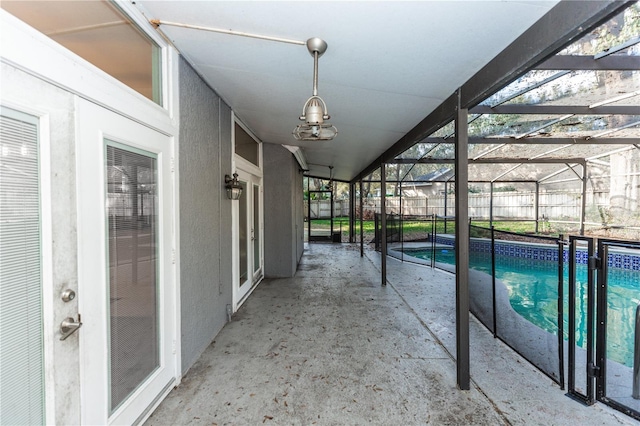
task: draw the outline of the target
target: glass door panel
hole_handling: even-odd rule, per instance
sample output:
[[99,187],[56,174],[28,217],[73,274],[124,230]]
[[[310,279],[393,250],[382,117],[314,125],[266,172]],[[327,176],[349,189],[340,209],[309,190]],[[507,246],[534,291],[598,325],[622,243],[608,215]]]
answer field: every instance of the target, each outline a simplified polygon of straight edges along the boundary
[[167,136],[90,102],[79,100],[77,110],[78,140],[77,148],[78,244],[78,301],[83,325],[80,331],[80,383],[82,398],[80,424],[134,424],[175,381],[177,371],[176,336],[175,267],[172,257],[174,217],[177,213],[172,194],[175,181],[171,169],[172,139]]
[[242,188],[242,193],[237,205],[237,226],[235,224],[237,248],[235,252],[237,273],[237,280],[234,286],[234,306],[236,310],[263,276],[262,241],[263,241],[262,226],[262,197],[261,178],[238,168],[238,181]]
[[255,274],[259,272],[261,268],[261,249],[260,226],[260,186],[255,184],[253,186],[253,222],[252,226],[253,260],[253,273]]
[[239,276],[240,280],[239,282],[240,288],[248,282],[249,249],[248,245],[249,237],[248,238],[249,232],[247,214],[249,210],[248,207],[247,181],[241,181],[239,182],[242,187],[242,193],[239,202]]
[[108,237],[108,263],[110,378],[110,414],[159,366],[159,354],[157,308],[157,234],[156,230],[157,180],[157,162],[154,155],[129,151],[109,141],[106,150]]
[[4,107],[0,107],[0,316],[0,424],[46,424],[45,413],[45,385],[43,316],[41,226],[38,119]]

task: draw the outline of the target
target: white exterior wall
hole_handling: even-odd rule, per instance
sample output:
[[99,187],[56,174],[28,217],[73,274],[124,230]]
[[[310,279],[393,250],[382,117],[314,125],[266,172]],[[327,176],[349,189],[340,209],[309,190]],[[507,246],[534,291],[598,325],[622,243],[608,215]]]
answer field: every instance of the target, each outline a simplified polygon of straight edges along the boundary
[[[61,303],[60,295],[67,287],[76,290],[78,285],[76,191],[74,96],[11,65],[0,63],[2,82],[0,89],[0,100],[3,105],[40,117],[40,151],[42,198],[43,240],[43,292],[47,421],[58,424],[78,424],[80,420],[79,355],[77,336],[60,342],[56,336],[58,321],[70,316],[75,316],[78,311],[78,302]],[[68,369],[54,368],[55,365],[66,365]]]
[[[79,240],[77,146],[82,143],[76,126],[78,121],[76,106],[81,101],[88,101],[171,137],[177,142],[177,88],[173,86],[177,81],[177,53],[171,48],[165,48],[163,55],[165,81],[164,86],[165,108],[157,105],[7,13],[0,10],[0,104],[39,118],[39,127],[42,237],[45,388],[46,420],[48,424],[81,424],[83,397],[81,385],[83,372],[81,345],[82,333],[88,332],[85,326],[64,341],[60,341],[60,324],[64,318],[91,315],[91,312],[82,312],[82,287],[92,283],[79,283]],[[66,288],[77,292],[77,298],[69,302],[62,302],[61,295]],[[176,277],[175,294],[168,295],[179,305],[179,277]],[[142,25],[149,24],[135,10],[124,4]],[[178,238],[179,230],[176,224],[177,215],[168,219],[174,222],[174,238]],[[180,341],[176,341],[178,365]],[[176,247],[176,257],[178,266],[180,254]],[[179,380],[181,372],[175,371],[175,377]]]
[[[232,111],[169,46],[164,51],[164,107],[155,104],[0,9],[0,104],[40,118],[43,195],[44,314],[47,423],[55,424],[81,424],[83,411],[81,338],[90,328],[84,327],[64,341],[60,341],[60,322],[65,318],[92,314],[82,311],[82,285],[79,281],[78,179],[77,146],[83,142],[78,137],[76,104],[88,101],[172,138],[173,148],[175,214],[170,219],[173,229],[175,292],[167,295],[174,303],[176,328],[179,332],[175,342],[177,365],[175,376],[178,380],[193,364],[226,322],[226,305],[231,303],[232,285],[232,201],[227,199],[224,189],[224,174],[232,174]],[[286,156],[276,155],[275,163],[265,160],[265,193],[276,188],[266,181],[272,176],[282,183],[273,173],[285,172],[286,194],[282,206],[288,213],[288,236],[286,241],[275,240],[265,241],[265,253],[275,253],[277,244],[286,243],[287,250],[281,260],[287,267],[287,274],[293,275],[303,250],[302,176],[294,159],[288,151],[276,145]],[[77,300],[65,303],[59,297],[65,288],[78,292]],[[280,212],[265,209],[265,222],[280,219]],[[136,9],[125,5],[135,15]],[[265,270],[271,265],[267,258]]]

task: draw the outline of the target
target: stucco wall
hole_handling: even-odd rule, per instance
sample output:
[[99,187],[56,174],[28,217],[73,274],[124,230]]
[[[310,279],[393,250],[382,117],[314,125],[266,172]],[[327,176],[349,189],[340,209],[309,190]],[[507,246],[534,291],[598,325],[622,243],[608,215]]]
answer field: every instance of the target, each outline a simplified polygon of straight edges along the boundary
[[226,322],[226,305],[232,303],[231,266],[231,204],[224,192],[224,173],[230,173],[231,157],[231,111],[210,88],[206,85],[182,57],[180,63],[180,114],[179,161],[180,261],[182,371],[186,373]]
[[299,172],[299,167],[292,154],[280,145],[265,143],[263,147],[264,173],[265,273],[265,277],[290,277],[294,275],[303,249],[302,204],[302,176]]

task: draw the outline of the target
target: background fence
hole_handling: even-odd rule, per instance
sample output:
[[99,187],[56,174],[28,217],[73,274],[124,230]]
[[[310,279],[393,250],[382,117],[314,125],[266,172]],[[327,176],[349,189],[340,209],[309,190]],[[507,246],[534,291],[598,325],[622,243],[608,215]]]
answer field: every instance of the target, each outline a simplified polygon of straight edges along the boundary
[[[331,216],[331,200],[311,200],[311,219],[329,219]],[[339,200],[334,200],[334,212],[333,217],[338,217],[349,216],[349,199],[341,199]],[[306,217],[308,210],[308,200],[304,200],[304,211]]]
[[[407,216],[448,215],[454,214],[455,206],[454,194],[450,194],[445,198],[444,194],[428,197],[386,197],[386,204],[387,214],[401,214]],[[507,192],[493,194],[493,219],[505,218],[516,219],[535,219],[535,192]],[[581,209],[581,193],[553,192],[540,192],[539,197],[539,217],[573,219],[580,217]],[[478,194],[469,194],[469,215],[474,218],[489,219],[491,207],[491,194],[483,193]],[[311,213],[312,219],[322,219],[330,217],[331,209],[331,200],[311,200]],[[334,201],[334,217],[348,216],[350,202],[346,199]],[[380,197],[369,197],[364,200],[364,210],[374,213],[380,213]],[[598,194],[587,194],[587,205],[600,205]],[[306,212],[308,203],[306,199],[305,206]]]
[[[574,233],[580,232],[580,222],[582,214],[582,194],[578,191],[556,191],[541,191],[538,195],[538,209],[536,218],[536,191],[523,191],[493,192],[493,203],[489,192],[469,193],[469,217],[475,222],[489,221],[492,210],[494,222],[507,221],[529,221],[533,224],[526,232],[538,231],[545,234]],[[585,203],[585,232],[590,235],[630,239],[635,240],[640,239],[640,203],[629,203],[626,208],[617,208],[605,192],[587,191]],[[422,218],[433,215],[444,216],[451,216],[455,214],[455,195],[440,193],[435,195],[414,197],[400,196],[386,197],[386,213],[407,217]],[[311,219],[328,219],[331,215],[331,200],[311,200]],[[373,220],[374,214],[380,214],[380,197],[366,197],[363,204],[363,220]],[[349,217],[349,199],[334,200],[334,217]],[[356,218],[360,217],[359,200],[356,200]],[[308,210],[305,200],[305,215]]]

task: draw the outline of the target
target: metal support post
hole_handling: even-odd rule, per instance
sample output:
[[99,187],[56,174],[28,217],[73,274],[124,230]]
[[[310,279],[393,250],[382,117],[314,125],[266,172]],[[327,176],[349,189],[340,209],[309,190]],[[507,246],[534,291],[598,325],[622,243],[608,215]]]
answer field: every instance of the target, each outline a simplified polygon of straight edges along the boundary
[[634,351],[633,374],[633,380],[632,397],[635,399],[640,399],[640,305],[639,303],[636,309],[635,322],[635,330]]
[[490,205],[489,207],[490,227],[493,228],[493,217],[494,197],[494,182],[490,182]]
[[535,233],[538,234],[539,232],[539,186],[540,186],[539,182],[536,182],[535,191],[535,203],[534,207],[535,221]]
[[307,210],[307,240],[310,244],[311,242],[311,190],[308,191],[309,197],[308,195]]
[[[596,312],[596,299],[599,293],[606,294],[606,290],[601,293],[601,288],[604,287],[604,281],[606,278],[606,271],[602,270],[598,275],[595,268],[595,263],[587,268],[587,325],[587,346],[586,350],[587,356],[587,392],[588,400],[587,404],[592,405],[595,400],[594,382],[595,378],[594,371],[589,371],[598,364],[601,368],[602,373],[607,364],[598,363],[594,354],[598,349],[595,340],[596,336],[595,329],[597,326],[595,324],[596,319],[603,324],[606,324],[606,309],[601,309]],[[588,242],[587,254],[590,261],[596,259],[595,241],[591,238]],[[603,343],[606,342],[606,327],[598,330],[597,336]],[[600,259],[608,259],[608,246],[604,245],[599,252]],[[597,277],[601,282],[595,283]],[[602,350],[603,346],[598,348]]]
[[363,218],[364,214],[363,207],[364,207],[363,202],[363,185],[362,178],[359,182],[360,194],[359,194],[360,216],[360,254],[362,258],[364,256],[363,225]]
[[568,368],[568,389],[570,395],[576,394],[575,389],[576,376],[575,371],[576,349],[576,272],[575,263],[577,248],[577,244],[576,240],[569,239],[568,256],[569,267],[568,276]]
[[381,163],[381,181],[380,185],[381,197],[380,196],[381,204],[380,208],[381,214],[381,260],[382,286],[386,286],[386,272],[387,250],[387,240],[386,217],[386,170],[385,163]]
[[[404,261],[404,238],[403,234],[404,226],[403,201],[402,188],[402,182],[399,182],[398,185],[399,208],[398,224],[399,226],[398,233],[399,231],[399,239],[401,250],[401,261]],[[399,172],[399,167],[395,169]]]
[[431,218],[432,222],[431,233],[431,247],[432,251],[431,258],[431,268],[434,268],[435,264],[436,250],[436,243],[437,233],[436,229],[437,225],[437,219],[436,221],[437,215],[433,214]]
[[564,236],[560,233],[558,241],[558,280],[557,317],[558,331],[557,335],[558,339],[558,353],[560,386],[563,391],[565,389],[564,342],[564,260],[564,249],[565,245]]
[[455,174],[456,178],[455,203],[455,232],[456,276],[456,351],[457,385],[462,390],[470,390],[469,308],[469,248],[468,199],[468,110],[461,107],[461,93],[458,89],[457,96],[457,103],[455,125]]
[[355,183],[349,183],[349,243],[355,243]]
[[448,187],[448,183],[446,180],[444,183],[444,230],[444,234],[448,233],[447,232],[447,220],[446,218],[448,213],[447,212],[447,199]]
[[496,270],[495,259],[496,255],[495,246],[495,230],[493,226],[490,227],[491,239],[491,265],[492,287],[492,310],[493,332],[494,338],[497,338],[497,313],[496,280]]
[[333,183],[331,183],[330,198],[330,241],[334,240],[333,239],[334,231],[334,219],[335,207],[334,200]]
[[582,164],[583,169],[582,184],[582,197],[581,208],[580,231],[580,235],[584,235],[585,228],[586,206],[587,179],[587,164],[585,160]]

